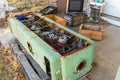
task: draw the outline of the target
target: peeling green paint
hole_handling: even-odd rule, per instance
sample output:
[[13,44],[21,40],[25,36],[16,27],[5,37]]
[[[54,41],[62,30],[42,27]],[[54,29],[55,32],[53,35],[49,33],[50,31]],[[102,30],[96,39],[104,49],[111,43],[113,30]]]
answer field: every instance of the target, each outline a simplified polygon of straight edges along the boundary
[[119,67],[115,80],[120,80],[120,67]]
[[[66,56],[62,56],[57,52],[54,49],[41,39],[35,34],[31,31],[23,24],[19,21],[17,19],[13,18],[10,19],[11,29],[16,38],[21,42],[24,47],[31,55],[41,67],[46,73],[46,69],[44,57],[45,57],[49,60],[50,64],[51,74],[52,80],[76,80],[84,75],[91,70],[94,57],[94,41],[93,41],[90,39],[71,30],[49,19],[40,15],[41,14],[35,14],[38,16],[45,19],[47,21],[51,23],[53,23],[58,26],[58,27],[63,29],[80,38],[87,40],[91,45],[79,51],[72,54]],[[86,65],[84,69],[79,72],[76,72],[76,67],[84,60],[86,61]],[[28,41],[32,48],[32,52],[35,54],[31,54],[31,53],[28,47]]]

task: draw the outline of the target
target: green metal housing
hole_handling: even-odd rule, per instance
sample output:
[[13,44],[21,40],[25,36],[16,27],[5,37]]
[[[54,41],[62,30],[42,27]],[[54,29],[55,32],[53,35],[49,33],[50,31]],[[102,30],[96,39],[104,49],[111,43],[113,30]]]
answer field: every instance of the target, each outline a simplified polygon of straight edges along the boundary
[[119,67],[115,80],[120,80],[120,67]]
[[[40,16],[38,17],[43,18],[47,21],[56,25],[60,28],[67,31],[72,34],[80,38],[87,40],[91,45],[83,49],[72,54],[66,56],[62,56],[57,52],[49,45],[34,33],[25,26],[25,25],[15,18],[11,18],[10,20],[11,30],[15,36],[21,43],[23,46],[27,51],[35,60],[41,67],[45,72],[47,72],[46,69],[45,59],[49,59],[48,60],[50,63],[51,79],[52,80],[77,80],[81,77],[83,76],[91,70],[93,61],[94,59],[94,41],[71,30],[49,19],[43,16],[42,17],[39,13],[35,15]],[[79,64],[84,61],[85,61],[85,65],[83,70],[79,71],[76,70]],[[32,51],[31,52],[29,47],[32,47]]]

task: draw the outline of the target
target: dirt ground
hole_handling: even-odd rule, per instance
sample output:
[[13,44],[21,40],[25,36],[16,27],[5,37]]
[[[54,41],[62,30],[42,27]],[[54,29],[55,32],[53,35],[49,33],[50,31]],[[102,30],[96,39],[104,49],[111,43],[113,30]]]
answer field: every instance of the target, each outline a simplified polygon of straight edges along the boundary
[[3,46],[0,42],[0,80],[26,80],[25,76],[24,76],[22,71],[21,68],[21,67],[18,63],[12,56],[12,50],[11,49],[7,49],[4,47]]

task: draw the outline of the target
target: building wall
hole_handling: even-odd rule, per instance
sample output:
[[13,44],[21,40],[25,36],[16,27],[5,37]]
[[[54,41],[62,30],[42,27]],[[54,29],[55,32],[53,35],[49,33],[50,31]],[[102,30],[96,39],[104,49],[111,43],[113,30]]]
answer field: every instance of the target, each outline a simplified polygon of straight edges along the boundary
[[84,0],[84,7],[83,11],[85,11],[86,12],[89,17],[90,15],[90,5],[89,7],[90,2],[95,1],[93,0]]
[[[119,2],[120,0],[105,0],[106,4],[105,6],[104,13],[117,17],[119,17],[120,19],[120,6]],[[94,0],[85,0],[84,7],[84,11],[86,11],[89,15],[90,11],[89,4],[91,1],[96,1]],[[47,0],[49,1],[51,5],[57,6],[57,0]]]
[[[110,15],[120,18],[120,0],[105,0],[106,4],[104,9],[104,13]],[[84,9],[84,10],[88,11],[89,14],[90,11],[89,4],[91,1],[95,1],[93,0],[85,0]]]
[[5,11],[9,10],[8,9],[8,4],[7,0],[2,0],[0,3],[0,18],[5,18]]
[[104,13],[117,17],[119,17],[120,19],[120,0],[105,0],[106,4],[105,6]]

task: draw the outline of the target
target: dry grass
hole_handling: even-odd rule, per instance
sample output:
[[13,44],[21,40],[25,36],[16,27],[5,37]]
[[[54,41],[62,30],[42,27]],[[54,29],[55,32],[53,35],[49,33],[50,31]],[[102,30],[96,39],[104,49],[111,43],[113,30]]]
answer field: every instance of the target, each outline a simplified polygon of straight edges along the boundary
[[6,28],[8,26],[8,22],[7,19],[0,19],[0,28]]
[[17,62],[17,61],[13,59],[12,55],[12,51],[8,49],[4,48],[0,43],[0,80],[26,80],[24,75],[23,74],[22,69],[21,71],[21,67]]
[[105,21],[104,19],[100,19],[100,24],[103,25],[109,25],[109,22]]

